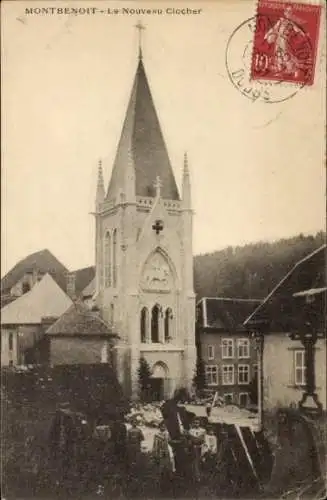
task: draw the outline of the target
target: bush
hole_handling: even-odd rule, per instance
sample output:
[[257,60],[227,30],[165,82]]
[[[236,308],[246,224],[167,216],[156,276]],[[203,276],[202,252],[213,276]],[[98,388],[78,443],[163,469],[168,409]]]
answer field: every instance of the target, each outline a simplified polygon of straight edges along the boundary
[[53,409],[62,403],[69,402],[73,410],[84,412],[91,417],[95,418],[126,413],[127,409],[127,402],[124,398],[122,390],[111,366],[106,364],[99,364],[95,365],[64,365],[52,367],[36,366],[18,368],[2,369],[1,388],[8,400],[14,404],[31,404],[38,401],[45,408]]
[[[49,450],[48,449],[50,428],[56,409],[64,403],[68,403],[72,411],[79,411],[86,415],[91,425],[102,420],[108,420],[126,413],[128,409],[119,384],[113,371],[109,365],[85,365],[50,367],[39,366],[3,368],[1,372],[2,420],[1,435],[2,445],[2,466],[4,495],[14,495],[17,489],[31,493],[32,486],[41,481],[45,488],[49,488],[48,469]],[[21,492],[16,496],[25,497]]]
[[138,375],[141,399],[144,401],[148,400],[150,386],[151,370],[149,365],[145,358],[141,357],[140,359],[138,371]]

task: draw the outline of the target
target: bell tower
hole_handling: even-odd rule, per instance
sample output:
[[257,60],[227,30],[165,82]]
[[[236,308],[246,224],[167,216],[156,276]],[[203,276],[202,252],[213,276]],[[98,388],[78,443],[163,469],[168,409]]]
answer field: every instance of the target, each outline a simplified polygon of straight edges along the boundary
[[191,182],[187,154],[184,155],[182,189],[182,197],[179,192],[145,71],[140,37],[144,27],[138,23],[139,37],[139,52],[136,73],[107,190],[103,186],[102,165],[99,165],[96,202],[96,299],[103,318],[111,324],[120,338],[116,348],[117,374],[127,394],[137,399],[139,391],[138,369],[141,357],[146,360],[152,371],[151,387],[153,399],[168,398],[177,387],[191,387],[196,362],[195,339],[195,298],[193,282]]

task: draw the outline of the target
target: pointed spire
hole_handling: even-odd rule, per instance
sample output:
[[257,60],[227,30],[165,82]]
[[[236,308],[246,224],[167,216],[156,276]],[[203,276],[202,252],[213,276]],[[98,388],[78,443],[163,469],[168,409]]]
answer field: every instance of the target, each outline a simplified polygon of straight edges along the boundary
[[142,60],[141,39],[142,25],[138,22],[139,36],[139,59],[132,89],[113,166],[112,173],[107,192],[107,200],[115,200],[120,187],[125,190],[126,169],[131,161],[134,171],[135,196],[155,197],[154,188],[155,177],[159,176],[162,182],[161,193],[162,198],[170,200],[180,200],[180,197],[156,110]]
[[99,159],[98,164],[97,184],[96,195],[96,206],[99,207],[99,204],[103,203],[105,196],[104,180],[103,177],[102,161],[103,160]]
[[191,209],[192,206],[191,201],[191,190],[190,175],[188,163],[188,156],[186,151],[184,154],[183,172],[182,183],[182,202],[183,208],[187,209]]

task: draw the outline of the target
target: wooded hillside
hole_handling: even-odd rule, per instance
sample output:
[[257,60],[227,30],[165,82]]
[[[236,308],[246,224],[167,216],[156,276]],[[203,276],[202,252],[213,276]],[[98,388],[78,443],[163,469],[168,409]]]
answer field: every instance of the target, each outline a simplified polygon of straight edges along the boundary
[[279,240],[275,242],[260,242],[248,244],[244,246],[230,247],[211,253],[195,256],[194,261],[194,281],[197,300],[205,296],[213,296],[243,298],[264,298],[296,263],[326,242],[326,235],[323,231],[313,236],[305,236],[301,234],[295,237]]

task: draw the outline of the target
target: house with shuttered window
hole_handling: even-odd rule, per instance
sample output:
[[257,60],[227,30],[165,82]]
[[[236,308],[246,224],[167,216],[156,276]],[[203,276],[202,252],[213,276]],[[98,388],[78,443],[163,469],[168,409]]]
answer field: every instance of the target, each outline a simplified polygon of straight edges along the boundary
[[260,304],[260,300],[210,297],[204,297],[197,304],[197,312],[196,333],[198,354],[204,363],[205,371],[206,391],[211,392],[218,392],[219,397],[223,399],[226,404],[237,404],[246,407],[249,403],[249,385],[256,374],[257,366],[257,355],[255,345],[250,333],[245,330],[243,323],[248,316]]
[[[326,336],[327,314],[327,293],[326,270],[327,244],[322,246],[296,263],[263,301],[245,321],[244,326],[250,332],[262,337],[263,350],[262,377],[263,408],[266,410],[283,406],[297,406],[299,403],[314,407],[317,405],[326,410]],[[313,396],[317,399],[315,403],[310,400]],[[307,346],[309,353],[307,358],[306,353]]]
[[56,282],[51,275],[47,273],[42,279],[34,284],[31,289],[6,305],[1,310],[1,360],[2,366],[13,366],[38,363],[43,355],[43,347],[42,339],[44,336],[45,330],[49,327],[49,323],[56,321],[72,305],[72,301],[69,297]]

